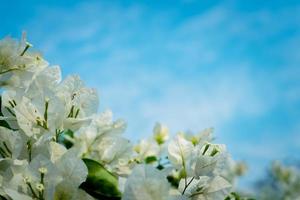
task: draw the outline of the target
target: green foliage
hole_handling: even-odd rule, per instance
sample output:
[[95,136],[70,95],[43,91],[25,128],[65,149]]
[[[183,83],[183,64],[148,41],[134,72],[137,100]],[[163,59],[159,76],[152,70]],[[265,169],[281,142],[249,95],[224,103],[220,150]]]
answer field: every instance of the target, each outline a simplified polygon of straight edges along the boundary
[[119,190],[118,189],[118,179],[112,174],[108,171],[99,163],[93,160],[84,158],[83,160],[86,165],[88,169],[88,176],[85,182],[81,184],[80,188],[84,189],[84,190],[92,196],[98,199],[116,200],[120,200],[121,198],[121,194]]
[[173,187],[178,188],[180,179],[179,179],[176,177],[170,175],[168,176],[167,177],[168,182],[173,186]]
[[149,164],[157,161],[157,157],[155,156],[149,156],[145,158],[145,163]]

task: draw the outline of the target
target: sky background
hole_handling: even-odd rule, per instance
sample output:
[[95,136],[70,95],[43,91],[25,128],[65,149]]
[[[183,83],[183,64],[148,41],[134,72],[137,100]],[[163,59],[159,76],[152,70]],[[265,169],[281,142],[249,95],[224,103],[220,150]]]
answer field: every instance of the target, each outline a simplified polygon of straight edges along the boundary
[[50,63],[60,65],[64,76],[71,74],[79,74],[88,86],[98,89],[100,96],[100,111],[111,108],[116,118],[123,118],[128,122],[127,137],[135,141],[151,135],[154,122],[159,121],[169,126],[172,133],[182,130],[190,130],[196,132],[208,127],[214,127],[217,142],[225,143],[235,159],[245,161],[250,165],[248,175],[241,180],[241,184],[248,187],[255,180],[263,175],[266,167],[271,160],[300,158],[300,2],[287,0],[281,1],[196,1],[190,0],[174,1],[143,0],[135,1],[12,1],[0,0],[0,13],[1,21],[0,36],[20,37],[23,30],[27,32],[29,41],[43,54]]

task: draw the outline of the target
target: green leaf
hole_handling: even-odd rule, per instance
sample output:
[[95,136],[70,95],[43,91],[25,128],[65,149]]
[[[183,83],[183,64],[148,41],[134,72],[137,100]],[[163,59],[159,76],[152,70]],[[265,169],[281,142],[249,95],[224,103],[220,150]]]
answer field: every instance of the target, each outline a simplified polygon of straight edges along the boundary
[[13,129],[9,126],[9,125],[5,120],[0,120],[0,126],[3,127],[7,128],[11,130]]
[[149,156],[145,158],[145,163],[148,164],[152,163],[156,161],[157,161],[157,160],[156,156]]
[[84,158],[83,160],[86,165],[88,169],[88,176],[85,182],[81,184],[80,188],[84,189],[87,193],[94,197],[98,199],[117,200],[121,200],[121,193],[118,189],[118,180],[113,174],[108,171],[99,163],[91,159],[88,159]]
[[167,175],[167,179],[168,181],[173,187],[178,188],[180,180],[180,178],[172,176],[173,175],[169,175],[168,177]]

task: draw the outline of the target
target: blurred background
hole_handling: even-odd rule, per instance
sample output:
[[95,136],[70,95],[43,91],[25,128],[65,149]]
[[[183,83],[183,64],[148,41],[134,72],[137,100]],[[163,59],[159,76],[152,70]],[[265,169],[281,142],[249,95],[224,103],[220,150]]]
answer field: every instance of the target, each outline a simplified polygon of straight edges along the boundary
[[174,1],[143,0],[135,1],[37,1],[12,1],[0,0],[1,33],[1,38],[8,35],[20,38],[22,31],[26,31],[30,42],[42,53],[51,64],[57,64],[61,66],[64,77],[69,74],[79,74],[88,86],[98,89],[100,96],[100,111],[111,109],[116,118],[123,118],[128,122],[127,137],[135,141],[151,135],[154,122],[159,121],[169,126],[173,134],[181,130],[190,130],[196,132],[208,127],[214,127],[217,142],[226,144],[234,159],[247,162],[249,169],[248,174],[241,179],[240,187],[250,190],[254,182],[265,174],[265,170],[272,160],[300,160],[300,6],[300,2],[287,0],[277,1],[202,1],[190,0]]

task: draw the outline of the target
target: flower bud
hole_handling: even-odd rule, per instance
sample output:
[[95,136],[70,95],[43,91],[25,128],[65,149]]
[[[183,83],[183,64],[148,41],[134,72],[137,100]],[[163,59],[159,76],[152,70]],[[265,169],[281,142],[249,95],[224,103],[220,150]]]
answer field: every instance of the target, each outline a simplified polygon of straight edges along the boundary
[[40,192],[41,192],[45,189],[43,184],[39,183],[36,184],[36,189]]
[[26,175],[23,179],[25,183],[30,183],[31,182],[31,178],[27,176]]
[[155,141],[160,145],[164,143],[167,139],[168,141],[169,135],[169,131],[168,127],[159,123],[156,123],[156,124],[153,130],[154,136]]
[[43,167],[41,167],[38,169],[41,174],[47,174],[48,171],[47,168]]

